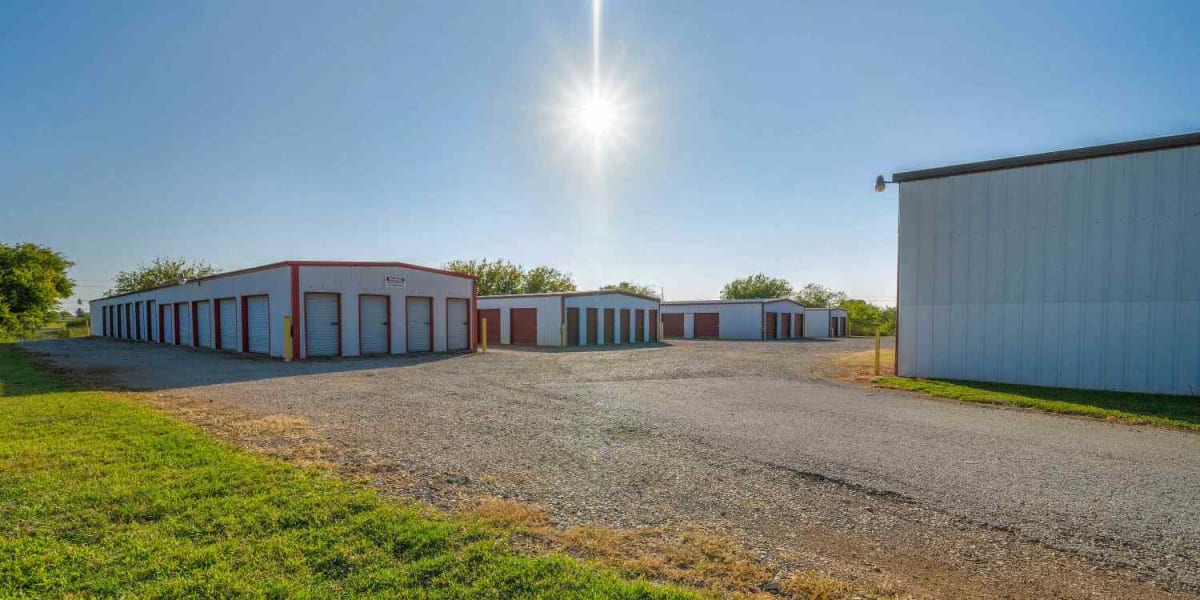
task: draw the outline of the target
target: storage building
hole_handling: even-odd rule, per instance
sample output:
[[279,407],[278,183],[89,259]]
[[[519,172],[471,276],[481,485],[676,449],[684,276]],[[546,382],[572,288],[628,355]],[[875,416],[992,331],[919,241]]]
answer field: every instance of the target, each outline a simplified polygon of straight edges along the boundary
[[479,297],[479,321],[487,320],[488,344],[505,344],[539,346],[584,346],[638,343],[658,341],[659,302],[656,298],[617,291],[596,291],[488,296]]
[[751,340],[787,339],[802,337],[805,328],[805,307],[788,298],[696,301],[678,301],[662,303],[664,337],[685,338]]
[[[285,345],[290,345],[290,356],[301,358],[473,350],[474,346],[475,280],[471,276],[398,262],[338,262],[289,261],[199,278],[175,285],[91,301],[93,335],[122,339],[285,357]],[[284,317],[292,317],[293,333],[288,344]]]
[[1200,395],[1200,182],[1200,133],[1182,135],[893,174],[899,185],[899,279],[897,372],[902,375],[1062,387]]
[[818,338],[848,337],[849,333],[848,313],[844,309],[836,308],[806,308],[805,315],[805,325],[803,337]]

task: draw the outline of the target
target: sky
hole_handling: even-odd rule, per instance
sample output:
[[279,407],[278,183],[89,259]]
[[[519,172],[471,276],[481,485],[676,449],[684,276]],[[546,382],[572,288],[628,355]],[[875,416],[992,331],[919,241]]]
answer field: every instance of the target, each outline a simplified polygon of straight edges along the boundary
[[202,259],[225,271],[287,259],[389,260],[439,266],[452,259],[502,258],[528,266],[547,264],[572,273],[581,290],[626,280],[663,289],[668,300],[713,298],[733,278],[761,272],[801,285],[817,282],[880,304],[894,304],[896,277],[896,192],[872,193],[877,174],[1200,130],[1200,1],[768,2],[610,0],[603,5],[598,72],[605,89],[620,89],[622,137],[607,140],[601,160],[570,123],[576,89],[591,85],[593,8],[589,1],[501,2],[7,2],[0,4],[0,241],[48,244],[76,263],[70,272],[84,301],[102,295],[118,272],[163,256]]

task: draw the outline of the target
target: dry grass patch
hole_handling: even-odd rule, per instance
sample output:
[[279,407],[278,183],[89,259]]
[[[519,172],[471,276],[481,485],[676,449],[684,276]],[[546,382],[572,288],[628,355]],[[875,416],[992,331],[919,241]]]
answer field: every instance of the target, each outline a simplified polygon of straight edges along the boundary
[[873,374],[875,349],[863,351],[836,354],[819,367],[823,374],[834,379],[862,383],[872,383],[881,377],[889,377],[894,375],[895,350],[886,348],[880,350],[880,373],[878,377]]

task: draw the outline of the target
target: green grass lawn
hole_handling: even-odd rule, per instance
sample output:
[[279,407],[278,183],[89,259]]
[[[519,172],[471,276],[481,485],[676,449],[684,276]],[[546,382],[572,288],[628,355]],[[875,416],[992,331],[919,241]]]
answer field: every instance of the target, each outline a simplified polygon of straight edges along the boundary
[[1109,392],[961,381],[895,377],[884,377],[876,382],[883,387],[919,392],[937,397],[978,403],[1003,404],[1035,409],[1047,412],[1098,418],[1136,424],[1147,424],[1200,431],[1200,398],[1163,395]]
[[436,512],[426,506],[389,501],[318,470],[300,468],[239,450],[127,396],[75,389],[40,372],[21,351],[0,345],[0,597],[172,597],[328,598],[332,597],[467,598],[695,598],[695,592],[626,579],[613,571],[558,555],[530,557],[514,553],[503,530]]

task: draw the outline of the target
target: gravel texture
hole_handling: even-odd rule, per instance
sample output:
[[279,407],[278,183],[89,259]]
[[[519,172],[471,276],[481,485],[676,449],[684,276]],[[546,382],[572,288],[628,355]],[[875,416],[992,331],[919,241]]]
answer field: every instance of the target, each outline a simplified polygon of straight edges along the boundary
[[1183,596],[1200,591],[1200,442],[1197,434],[943,401],[827,381],[816,367],[835,353],[868,348],[870,340],[759,342],[682,342],[648,347],[595,350],[494,350],[486,354],[289,363],[94,339],[39,342],[26,346],[64,367],[97,373],[126,387],[208,400],[261,414],[304,416],[345,456],[393,465],[407,473],[403,484],[389,482],[390,491],[445,504],[470,491],[541,503],[563,523],[590,522],[616,526],[699,524],[732,534],[769,561],[794,569],[813,568],[926,597],[1094,598]]

